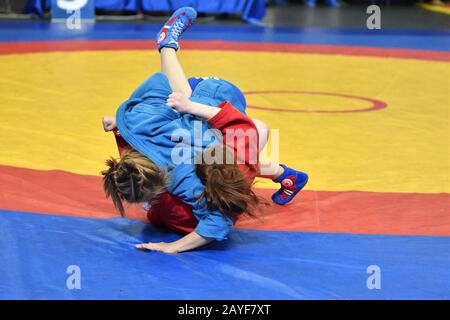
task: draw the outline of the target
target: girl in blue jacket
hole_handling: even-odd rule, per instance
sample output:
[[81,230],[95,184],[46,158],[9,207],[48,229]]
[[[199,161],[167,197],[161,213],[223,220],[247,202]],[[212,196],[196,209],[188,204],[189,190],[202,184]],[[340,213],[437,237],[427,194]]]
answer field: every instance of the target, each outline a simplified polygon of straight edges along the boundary
[[[136,247],[170,253],[181,252],[202,246],[214,240],[224,240],[233,226],[233,217],[208,206],[203,195],[205,190],[204,186],[196,174],[194,161],[195,155],[220,142],[220,138],[211,134],[208,139],[195,137],[199,133],[207,132],[210,128],[206,121],[192,114],[177,112],[166,103],[172,92],[180,93],[196,104],[208,106],[216,106],[227,100],[239,111],[245,113],[245,99],[240,90],[227,81],[215,78],[202,79],[194,78],[187,80],[175,53],[179,49],[178,38],[195,21],[196,15],[194,8],[186,7],[176,11],[158,33],[157,42],[161,57],[161,72],[155,74],[145,81],[118,109],[115,117],[104,117],[103,124],[106,131],[116,129],[132,149],[123,153],[119,161],[112,158],[107,160],[108,170],[103,171],[105,193],[111,197],[116,208],[124,215],[122,201],[133,203],[150,202],[166,190],[192,207],[193,212],[198,224],[194,231],[173,243],[148,243]],[[303,187],[307,181],[307,175],[284,166],[269,164],[265,167],[271,169],[271,173],[264,175],[281,183],[281,189],[274,194],[273,199],[278,204],[288,203]],[[260,132],[259,136],[263,141],[259,143],[261,150],[267,139],[266,128],[261,121],[254,122]],[[178,150],[181,156],[176,154],[173,150]]]

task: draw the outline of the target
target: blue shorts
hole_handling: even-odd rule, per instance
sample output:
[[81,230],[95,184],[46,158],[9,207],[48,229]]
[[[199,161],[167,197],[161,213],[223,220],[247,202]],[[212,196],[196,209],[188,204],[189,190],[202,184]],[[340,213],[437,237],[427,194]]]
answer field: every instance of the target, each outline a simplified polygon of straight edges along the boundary
[[[203,78],[193,77],[188,79],[188,81],[192,89],[192,93],[191,100],[200,103],[212,106],[215,106],[227,100],[238,110],[244,114],[246,114],[246,100],[243,94],[239,88],[233,84],[225,80],[213,77]],[[153,105],[158,105],[165,104],[168,96],[172,91],[167,78],[163,73],[158,72],[147,79],[133,92],[129,99],[142,99]]]
[[202,82],[205,81],[211,81],[211,80],[220,82],[225,84],[229,87],[232,94],[229,98],[225,96],[225,100],[229,100],[232,105],[240,111],[245,114],[246,106],[246,100],[244,95],[240,89],[236,86],[230,82],[219,78],[213,77],[192,77],[188,79],[188,81],[194,95],[195,88]]

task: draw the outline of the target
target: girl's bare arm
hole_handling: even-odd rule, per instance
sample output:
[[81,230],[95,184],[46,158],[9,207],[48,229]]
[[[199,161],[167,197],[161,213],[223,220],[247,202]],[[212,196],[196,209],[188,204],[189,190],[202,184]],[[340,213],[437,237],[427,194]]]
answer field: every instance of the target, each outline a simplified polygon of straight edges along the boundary
[[204,238],[194,231],[176,241],[169,243],[162,242],[158,243],[148,243],[140,244],[136,245],[136,248],[162,252],[170,254],[182,252],[198,248],[207,244],[211,242],[213,239]]
[[184,93],[174,92],[168,97],[167,104],[177,111],[181,113],[190,113],[205,119],[205,120],[209,120],[220,112],[220,108],[208,106],[206,105],[190,101],[188,97]]

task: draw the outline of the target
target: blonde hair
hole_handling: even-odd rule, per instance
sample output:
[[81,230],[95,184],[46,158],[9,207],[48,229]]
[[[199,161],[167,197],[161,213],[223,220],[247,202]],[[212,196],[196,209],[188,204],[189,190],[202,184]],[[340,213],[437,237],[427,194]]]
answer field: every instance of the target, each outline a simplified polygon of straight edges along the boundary
[[115,207],[120,213],[122,217],[125,216],[125,212],[122,201],[130,203],[137,203],[146,201],[150,202],[158,197],[165,189],[167,185],[167,179],[165,173],[153,162],[137,151],[131,148],[125,150],[119,159],[111,158],[106,160],[107,170],[102,171],[104,188],[106,196],[111,198]]

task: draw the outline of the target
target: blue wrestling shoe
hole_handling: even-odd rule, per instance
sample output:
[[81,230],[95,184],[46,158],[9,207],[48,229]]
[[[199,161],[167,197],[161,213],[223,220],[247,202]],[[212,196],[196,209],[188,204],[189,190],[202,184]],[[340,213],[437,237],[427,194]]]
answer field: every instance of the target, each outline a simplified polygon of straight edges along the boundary
[[180,36],[195,20],[197,16],[196,10],[191,7],[182,7],[174,12],[172,15],[159,32],[156,39],[159,52],[163,47],[169,47],[177,50],[179,49],[178,40]]
[[297,193],[301,191],[308,181],[308,176],[306,173],[289,168],[284,165],[280,165],[285,169],[282,175],[273,181],[281,184],[281,188],[276,192],[272,195],[272,199],[276,204],[283,205],[289,202],[294,198]]

